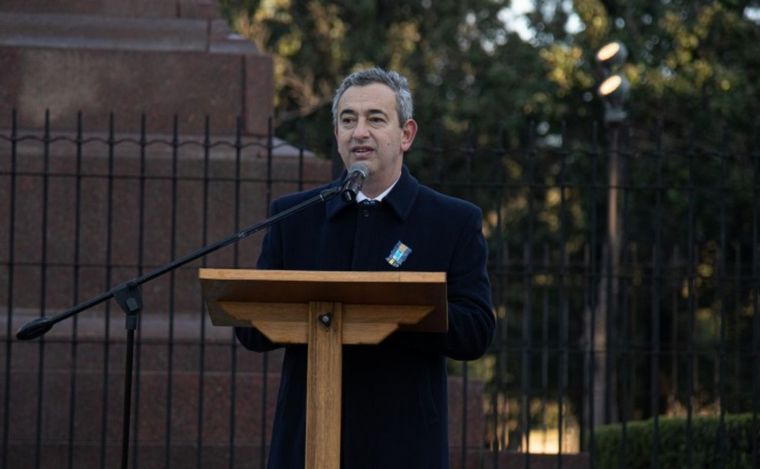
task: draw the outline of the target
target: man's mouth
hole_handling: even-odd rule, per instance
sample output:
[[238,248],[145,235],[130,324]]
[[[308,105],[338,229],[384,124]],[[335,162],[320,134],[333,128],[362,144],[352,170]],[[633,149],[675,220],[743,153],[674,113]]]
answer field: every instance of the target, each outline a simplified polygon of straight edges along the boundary
[[367,146],[358,146],[351,149],[351,153],[359,157],[367,156],[375,150],[371,147]]

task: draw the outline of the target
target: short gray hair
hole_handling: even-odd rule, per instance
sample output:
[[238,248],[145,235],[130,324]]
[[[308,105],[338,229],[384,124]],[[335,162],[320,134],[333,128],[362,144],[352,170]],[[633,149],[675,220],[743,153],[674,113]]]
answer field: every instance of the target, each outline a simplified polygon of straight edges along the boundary
[[394,91],[396,98],[396,104],[399,123],[402,126],[408,120],[413,118],[413,98],[406,78],[395,71],[387,71],[377,67],[369,69],[355,72],[346,77],[336,91],[332,101],[332,105],[333,125],[337,124],[338,103],[342,96],[348,88],[355,86],[365,86],[376,83],[384,84]]

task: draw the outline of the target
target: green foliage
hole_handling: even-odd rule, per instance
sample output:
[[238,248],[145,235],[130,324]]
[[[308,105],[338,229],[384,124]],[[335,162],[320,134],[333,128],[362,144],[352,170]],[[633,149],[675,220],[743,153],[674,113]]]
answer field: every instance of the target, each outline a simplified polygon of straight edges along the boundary
[[[760,90],[757,85],[760,75],[760,55],[754,45],[760,38],[760,27],[744,15],[745,9],[753,2],[672,0],[655,2],[647,1],[622,2],[616,1],[576,0],[572,3],[584,26],[583,30],[573,36],[571,51],[583,51],[578,61],[572,62],[565,74],[569,78],[562,83],[552,76],[565,92],[565,97],[559,96],[559,100],[572,102],[573,98],[589,90],[588,73],[599,79],[594,66],[594,52],[609,40],[621,40],[627,47],[630,55],[622,70],[631,83],[631,95],[627,105],[631,122],[643,128],[660,119],[664,123],[669,136],[684,139],[695,124],[700,132],[712,133],[716,138],[720,136],[721,124],[727,124],[738,130],[746,131],[751,128],[760,100]],[[544,48],[544,54],[557,71],[570,52],[555,45]],[[572,111],[573,107],[557,107]],[[563,114],[567,120],[571,115]]]
[[594,90],[602,77],[593,59],[597,49],[611,39],[626,43],[630,55],[622,70],[633,85],[628,103],[629,121],[637,128],[648,128],[661,120],[668,136],[683,141],[694,126],[718,139],[723,123],[748,134],[760,104],[760,56],[756,46],[760,39],[760,26],[744,13],[748,7],[760,8],[760,1],[713,1],[667,0],[622,2],[614,0],[535,0],[533,11],[525,15],[530,36],[525,39],[505,26],[503,19],[511,0],[420,0],[398,3],[385,1],[265,0],[220,0],[221,9],[236,31],[251,39],[263,51],[275,59],[275,119],[278,136],[300,143],[302,126],[307,145],[321,155],[329,156],[332,146],[330,99],[341,78],[351,71],[371,65],[396,69],[408,76],[416,97],[416,117],[421,125],[420,141],[431,140],[430,129],[436,122],[442,124],[445,134],[472,130],[475,143],[495,134],[501,124],[507,129],[503,142],[508,149],[525,143],[525,135],[519,133],[530,122],[544,122],[539,137],[560,133],[560,122],[566,122],[566,136],[589,135],[593,123],[603,116],[601,103]]
[[[751,414],[726,415],[722,428],[718,417],[693,417],[689,427],[685,417],[669,418],[660,418],[658,422],[657,437],[654,436],[654,420],[628,422],[624,429],[620,424],[601,427],[596,429],[593,435],[595,461],[595,467],[614,469],[621,467],[632,469],[643,469],[652,467],[653,455],[657,451],[658,466],[667,468],[688,467],[738,469],[750,467],[752,463],[753,436],[755,440],[755,449],[760,448],[760,432],[757,431],[760,421],[754,421]],[[689,449],[693,451],[693,464],[689,464]]]
[[497,122],[502,121],[513,126],[520,123],[523,115],[537,112],[554,92],[552,84],[545,79],[549,71],[540,60],[533,46],[505,29],[498,13],[510,4],[509,0],[443,0],[439,1],[419,0],[398,4],[382,1],[334,2],[315,0],[297,2],[286,0],[222,0],[222,10],[235,30],[254,41],[261,50],[273,55],[275,62],[276,122],[278,135],[296,142],[300,140],[295,122],[303,123],[308,145],[322,155],[329,155],[332,142],[330,102],[334,90],[345,75],[356,69],[374,65],[398,70],[408,77],[415,94],[415,116],[424,131],[439,121],[447,131],[462,131],[476,121],[480,132],[493,134]]

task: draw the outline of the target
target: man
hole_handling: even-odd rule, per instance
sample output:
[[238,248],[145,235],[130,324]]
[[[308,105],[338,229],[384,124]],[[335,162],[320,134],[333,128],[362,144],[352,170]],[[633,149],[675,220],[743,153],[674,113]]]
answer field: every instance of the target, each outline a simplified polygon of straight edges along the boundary
[[[337,90],[333,102],[334,130],[339,152],[346,167],[362,161],[370,171],[356,202],[368,199],[380,202],[366,207],[335,198],[293,216],[272,227],[264,239],[258,267],[264,269],[368,271],[444,271],[447,275],[449,329],[447,334],[396,333],[377,346],[344,346],[341,457],[343,469],[389,468],[448,468],[446,357],[467,361],[482,356],[491,342],[495,323],[486,268],[486,247],[481,228],[482,212],[470,203],[440,194],[417,183],[403,164],[403,155],[411,146],[418,128],[412,117],[412,97],[405,77],[376,68],[350,74]],[[307,355],[305,346],[288,346],[285,352],[268,468],[304,468],[306,371]],[[278,347],[253,328],[237,328],[237,337],[249,350],[264,351]],[[280,212],[326,189],[322,187],[282,198],[272,203],[272,213]]]

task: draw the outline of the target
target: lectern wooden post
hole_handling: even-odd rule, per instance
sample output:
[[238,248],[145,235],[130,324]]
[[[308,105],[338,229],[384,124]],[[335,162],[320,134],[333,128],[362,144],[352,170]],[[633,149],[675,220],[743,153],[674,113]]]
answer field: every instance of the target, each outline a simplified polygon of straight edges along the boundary
[[220,269],[200,269],[199,275],[212,323],[218,326],[254,326],[273,342],[284,344],[304,344],[308,345],[305,468],[310,469],[334,469],[340,467],[342,344],[377,344],[398,329],[445,333],[447,325],[446,278],[443,272],[341,272]]

